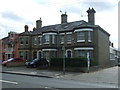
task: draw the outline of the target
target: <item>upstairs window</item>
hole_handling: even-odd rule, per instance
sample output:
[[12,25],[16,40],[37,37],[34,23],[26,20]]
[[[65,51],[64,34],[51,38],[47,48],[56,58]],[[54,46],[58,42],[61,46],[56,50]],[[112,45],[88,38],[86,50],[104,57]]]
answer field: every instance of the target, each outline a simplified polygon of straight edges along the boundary
[[20,44],[23,45],[23,38],[20,38]]
[[52,35],[52,44],[55,44],[55,35]]
[[69,45],[72,41],[72,35],[71,34],[67,34],[67,42]]
[[88,42],[91,42],[92,41],[91,36],[91,31],[88,31]]
[[64,42],[64,35],[60,35],[60,43],[63,44]]
[[44,35],[44,44],[49,44],[49,35]]
[[38,44],[41,45],[42,45],[42,36],[39,36],[38,39]]
[[81,32],[77,32],[77,42],[85,42],[85,32],[79,31]]
[[37,38],[35,36],[34,41],[34,45],[37,45]]
[[28,45],[28,38],[26,38],[26,45]]

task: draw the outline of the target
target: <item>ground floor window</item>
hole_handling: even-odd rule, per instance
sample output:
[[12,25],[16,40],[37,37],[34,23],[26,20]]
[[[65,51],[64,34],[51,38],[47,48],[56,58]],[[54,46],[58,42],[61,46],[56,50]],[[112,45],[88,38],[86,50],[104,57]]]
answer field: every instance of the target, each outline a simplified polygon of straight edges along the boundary
[[78,50],[77,53],[77,57],[87,57],[87,53],[89,53],[91,59],[92,56],[93,58],[93,51],[91,50]]
[[19,56],[22,60],[23,58],[24,52],[22,51],[19,52]]
[[7,59],[10,59],[11,58],[11,54],[7,54]]
[[56,51],[52,51],[50,52],[51,54],[51,58],[53,58],[57,56],[57,52]]
[[50,58],[54,58],[57,57],[57,51],[43,51],[43,58],[47,58],[45,59],[50,60]]
[[28,58],[28,51],[26,51],[25,54],[25,59],[27,62]]
[[34,51],[33,54],[33,59],[37,58],[37,51]]
[[43,58],[47,58],[45,59],[49,60],[49,51],[44,51],[43,54]]

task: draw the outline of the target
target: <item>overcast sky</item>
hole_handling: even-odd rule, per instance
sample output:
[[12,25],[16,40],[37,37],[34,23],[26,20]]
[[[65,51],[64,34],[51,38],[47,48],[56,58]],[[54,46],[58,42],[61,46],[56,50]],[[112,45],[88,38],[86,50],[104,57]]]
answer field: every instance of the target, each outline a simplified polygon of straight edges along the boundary
[[118,1],[120,0],[0,0],[0,39],[7,36],[9,31],[14,31],[18,33],[20,33],[24,31],[24,25],[28,25],[29,26],[29,30],[32,31],[33,27],[37,26],[36,25],[36,20],[38,20],[41,16],[42,22],[42,26],[52,25],[61,23],[61,15],[60,10],[64,13],[66,10],[68,17],[68,22],[83,20],[88,21],[87,13],[88,7],[93,8],[96,10],[95,17],[95,24],[98,25],[99,25],[111,35],[110,37],[110,41],[114,43],[115,48],[118,48]]

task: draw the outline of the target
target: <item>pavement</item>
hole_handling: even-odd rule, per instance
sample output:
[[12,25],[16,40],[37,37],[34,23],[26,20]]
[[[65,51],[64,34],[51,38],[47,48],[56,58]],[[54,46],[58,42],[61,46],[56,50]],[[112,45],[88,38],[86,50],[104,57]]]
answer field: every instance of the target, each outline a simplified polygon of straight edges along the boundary
[[20,66],[22,67],[2,67],[2,73],[6,73],[15,74],[21,75],[34,76],[39,77],[54,78],[60,79],[71,80],[78,80],[82,82],[98,83],[102,83],[113,84],[117,86],[118,86],[118,68],[117,66],[109,68],[103,69],[101,70],[88,73],[76,72],[67,72],[66,71],[65,76],[62,71],[58,71],[44,70],[33,68],[27,68],[24,66]]

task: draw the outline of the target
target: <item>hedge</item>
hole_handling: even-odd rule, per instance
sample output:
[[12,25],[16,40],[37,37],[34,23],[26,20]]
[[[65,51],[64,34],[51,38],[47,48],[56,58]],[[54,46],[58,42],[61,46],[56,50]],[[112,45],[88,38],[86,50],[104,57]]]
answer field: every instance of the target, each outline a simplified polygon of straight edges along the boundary
[[[86,57],[82,57],[80,58],[65,58],[65,63],[66,67],[87,67],[87,58]],[[63,67],[63,58],[51,58],[50,62],[50,66],[53,67]],[[96,60],[92,58],[90,60],[90,66],[94,66],[98,65],[97,60]]]

